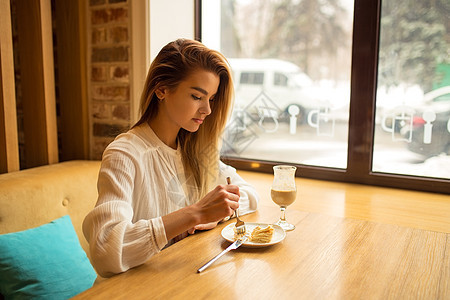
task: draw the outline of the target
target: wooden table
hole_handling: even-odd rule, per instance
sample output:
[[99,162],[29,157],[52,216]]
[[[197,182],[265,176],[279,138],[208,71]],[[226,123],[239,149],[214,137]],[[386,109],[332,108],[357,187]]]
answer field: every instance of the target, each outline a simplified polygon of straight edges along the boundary
[[[221,236],[220,232],[230,221],[212,230],[194,234],[152,257],[146,264],[100,282],[75,298],[89,299],[93,298],[108,299],[297,299],[450,299],[450,233],[443,231],[434,231],[404,225],[406,217],[400,218],[401,225],[368,219],[334,216],[326,211],[310,212],[298,209],[302,201],[299,197],[293,206],[287,209],[287,219],[296,225],[296,230],[287,233],[285,240],[277,245],[263,248],[240,248],[230,252],[202,273],[196,273],[197,269],[229,245]],[[279,210],[270,200],[265,191],[272,176],[254,175],[244,171],[243,176],[263,193],[258,212],[241,218],[247,222],[275,222],[279,216]],[[329,191],[328,182],[319,182],[323,188],[310,200],[326,198]],[[310,191],[315,190],[307,185],[318,181],[299,180],[297,184]],[[444,204],[438,212],[448,213],[450,202]],[[339,194],[339,189],[331,183],[335,196]],[[448,196],[442,194],[440,199],[450,200]],[[350,185],[343,183],[341,189]],[[389,190],[394,194],[398,190]],[[359,198],[364,203],[364,197]]]

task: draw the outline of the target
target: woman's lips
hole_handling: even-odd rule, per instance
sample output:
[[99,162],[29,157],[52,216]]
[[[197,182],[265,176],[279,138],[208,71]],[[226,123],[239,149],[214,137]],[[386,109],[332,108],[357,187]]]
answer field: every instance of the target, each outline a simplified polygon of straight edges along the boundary
[[202,124],[204,120],[205,119],[201,119],[193,118],[194,122],[199,123],[197,124]]

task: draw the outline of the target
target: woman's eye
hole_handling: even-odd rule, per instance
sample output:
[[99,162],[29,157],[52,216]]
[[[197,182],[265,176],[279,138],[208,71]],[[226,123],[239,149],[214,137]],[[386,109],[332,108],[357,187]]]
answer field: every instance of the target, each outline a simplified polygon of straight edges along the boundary
[[208,100],[211,102],[215,101],[215,98],[212,98]]
[[201,97],[198,97],[194,95],[192,95],[192,98],[195,100],[201,100]]

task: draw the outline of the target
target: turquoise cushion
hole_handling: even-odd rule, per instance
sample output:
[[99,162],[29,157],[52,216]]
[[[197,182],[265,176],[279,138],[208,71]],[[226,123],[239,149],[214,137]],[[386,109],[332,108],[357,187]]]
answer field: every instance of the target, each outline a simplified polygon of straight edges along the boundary
[[80,244],[70,218],[66,215],[49,223],[36,228],[18,232],[0,235],[0,292],[7,299],[66,299],[76,295],[92,286],[97,276],[90,262]]

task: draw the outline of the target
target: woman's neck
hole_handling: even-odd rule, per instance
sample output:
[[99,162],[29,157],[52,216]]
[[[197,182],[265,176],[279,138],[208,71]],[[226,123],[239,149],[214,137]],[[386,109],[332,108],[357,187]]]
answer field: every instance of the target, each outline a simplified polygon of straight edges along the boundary
[[179,129],[175,130],[160,120],[158,120],[158,116],[152,120],[148,121],[148,123],[151,128],[161,141],[168,146],[174,149],[177,149],[177,134],[178,136]]

